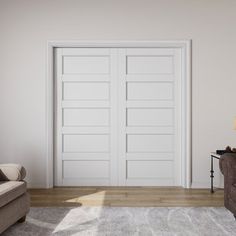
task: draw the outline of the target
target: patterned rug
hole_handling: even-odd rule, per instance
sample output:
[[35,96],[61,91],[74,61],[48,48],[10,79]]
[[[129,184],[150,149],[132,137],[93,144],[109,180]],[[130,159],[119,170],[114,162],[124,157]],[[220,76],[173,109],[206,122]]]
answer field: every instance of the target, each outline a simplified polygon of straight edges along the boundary
[[147,207],[143,208],[137,207],[79,207],[77,208],[60,207],[56,208],[31,208],[30,212],[25,223],[21,224],[16,224],[3,233],[2,236],[46,236],[51,235],[70,236],[74,235],[85,236],[151,236],[155,235],[159,236],[183,236],[187,235],[192,236],[222,236],[227,235],[232,236],[236,235],[236,222],[232,214],[224,208],[206,207]]

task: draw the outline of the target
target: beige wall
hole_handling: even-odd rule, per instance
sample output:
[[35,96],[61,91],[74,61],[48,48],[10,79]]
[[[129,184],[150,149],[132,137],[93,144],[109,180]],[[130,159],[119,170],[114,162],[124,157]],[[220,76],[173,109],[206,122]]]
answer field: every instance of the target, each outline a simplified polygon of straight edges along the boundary
[[236,69],[236,13],[236,0],[110,0],[63,0],[0,0],[0,115],[0,162],[16,162],[24,164],[28,171],[28,180],[31,186],[38,187],[46,187],[46,158],[45,127],[46,115],[45,111],[46,97],[46,40],[159,40],[192,39],[193,45],[192,71],[193,97],[192,115],[193,119],[193,180],[194,186],[209,186],[209,152],[218,148],[222,148],[228,144],[236,146],[236,131],[233,131],[233,118],[236,114]]

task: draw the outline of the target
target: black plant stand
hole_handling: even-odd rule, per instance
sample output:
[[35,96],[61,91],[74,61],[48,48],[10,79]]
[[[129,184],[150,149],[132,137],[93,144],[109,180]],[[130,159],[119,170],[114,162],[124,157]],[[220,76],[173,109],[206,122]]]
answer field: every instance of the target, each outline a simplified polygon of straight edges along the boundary
[[217,154],[213,152],[210,154],[211,158],[211,168],[210,172],[211,184],[211,193],[214,193],[214,186],[213,182],[214,176],[214,167],[213,162],[214,158],[219,160],[220,159],[220,155]]

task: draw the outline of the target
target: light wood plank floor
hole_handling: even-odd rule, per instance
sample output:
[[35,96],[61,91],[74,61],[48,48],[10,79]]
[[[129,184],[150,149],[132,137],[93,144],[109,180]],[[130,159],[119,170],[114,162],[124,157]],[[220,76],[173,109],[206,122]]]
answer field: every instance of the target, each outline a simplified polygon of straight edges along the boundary
[[124,187],[74,187],[72,188],[64,188],[42,189],[30,189],[29,192],[31,196],[31,205],[35,207],[52,206],[126,206],[148,207],[155,206],[223,206],[223,190],[217,189],[214,194],[210,193],[209,189],[187,189],[171,187]]

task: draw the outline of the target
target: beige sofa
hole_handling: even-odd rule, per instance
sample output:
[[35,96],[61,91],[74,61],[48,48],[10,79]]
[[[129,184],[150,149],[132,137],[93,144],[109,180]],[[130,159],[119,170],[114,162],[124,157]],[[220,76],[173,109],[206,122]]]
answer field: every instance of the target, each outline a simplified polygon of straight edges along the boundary
[[16,164],[0,164],[0,234],[10,226],[18,221],[19,222],[24,222],[26,215],[29,211],[30,207],[30,203],[29,196],[27,192],[26,183],[22,180],[25,178],[26,174],[24,167]]

